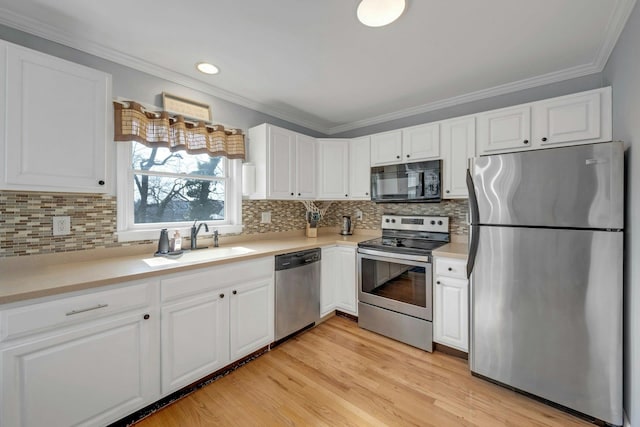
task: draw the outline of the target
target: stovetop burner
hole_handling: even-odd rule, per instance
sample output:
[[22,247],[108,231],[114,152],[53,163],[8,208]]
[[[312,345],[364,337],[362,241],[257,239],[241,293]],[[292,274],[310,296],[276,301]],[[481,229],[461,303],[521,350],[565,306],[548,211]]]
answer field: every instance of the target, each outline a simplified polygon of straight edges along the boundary
[[412,239],[402,239],[382,237],[365,241],[358,244],[359,247],[399,253],[426,255],[430,254],[432,250],[436,249],[441,246],[445,245],[449,241],[432,241]]
[[387,215],[383,215],[382,222],[383,233],[382,237],[366,241],[359,243],[358,247],[403,254],[422,255],[430,255],[431,251],[449,242],[448,223],[448,217],[407,216]]

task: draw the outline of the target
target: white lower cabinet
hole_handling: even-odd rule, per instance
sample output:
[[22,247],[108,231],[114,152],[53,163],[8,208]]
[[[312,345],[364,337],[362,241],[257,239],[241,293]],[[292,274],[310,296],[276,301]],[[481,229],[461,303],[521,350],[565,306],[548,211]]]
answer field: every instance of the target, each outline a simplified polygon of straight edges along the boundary
[[[75,309],[61,313],[62,317],[73,318],[74,322],[61,322],[45,332],[26,333],[20,338],[7,340],[0,346],[1,384],[1,399],[0,426],[36,426],[105,425],[137,410],[159,398],[160,390],[158,373],[160,368],[159,345],[159,317],[156,304],[152,300],[148,306],[110,315],[104,315],[112,306],[109,292],[99,292],[102,304],[87,306],[74,304],[89,301],[94,293],[87,296],[86,301],[79,297],[72,298]],[[1,319],[18,318],[27,309],[37,319],[41,311],[45,317],[51,314],[51,307],[60,308],[65,299],[0,310]]]
[[110,424],[207,375],[271,343],[274,336],[274,263],[273,256],[163,276],[159,279],[121,284],[60,296],[9,304],[0,307],[0,426],[98,426]]
[[328,247],[322,248],[321,273],[321,316],[324,316],[337,309],[346,313],[357,316],[357,285],[356,252],[355,248],[339,246]]
[[436,257],[434,273],[434,341],[468,353],[469,316],[468,297],[468,281],[464,273],[466,269],[466,261],[457,259]]
[[271,343],[274,336],[274,286],[273,277],[274,265],[273,256],[251,261],[234,263],[200,270],[191,273],[174,275],[161,281],[162,317],[162,390],[163,396],[177,390]]
[[245,356],[271,343],[274,338],[274,291],[273,280],[270,276],[261,280],[236,286],[231,289],[230,302],[230,354],[233,361]]
[[162,393],[168,393],[178,389],[226,365],[229,361],[229,307],[225,300],[223,292],[213,291],[182,301],[164,306],[161,311],[162,321]]

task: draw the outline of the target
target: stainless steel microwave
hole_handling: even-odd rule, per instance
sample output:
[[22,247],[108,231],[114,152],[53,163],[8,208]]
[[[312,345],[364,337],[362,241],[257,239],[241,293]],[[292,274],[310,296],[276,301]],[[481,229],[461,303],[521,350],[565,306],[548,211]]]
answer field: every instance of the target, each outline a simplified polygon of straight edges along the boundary
[[424,202],[437,203],[442,201],[441,170],[441,160],[419,162],[375,167],[371,167],[371,200],[378,203],[385,202]]

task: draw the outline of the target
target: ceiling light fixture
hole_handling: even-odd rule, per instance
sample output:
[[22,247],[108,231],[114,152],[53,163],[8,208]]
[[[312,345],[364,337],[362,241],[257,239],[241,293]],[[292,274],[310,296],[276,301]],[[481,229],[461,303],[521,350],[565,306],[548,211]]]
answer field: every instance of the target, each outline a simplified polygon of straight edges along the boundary
[[196,68],[201,72],[207,74],[218,74],[220,70],[219,69],[218,67],[212,64],[204,62],[201,62],[196,64]]
[[357,17],[362,24],[372,27],[379,27],[387,25],[398,19],[402,14],[406,5],[404,0],[362,0],[358,6],[357,11]]

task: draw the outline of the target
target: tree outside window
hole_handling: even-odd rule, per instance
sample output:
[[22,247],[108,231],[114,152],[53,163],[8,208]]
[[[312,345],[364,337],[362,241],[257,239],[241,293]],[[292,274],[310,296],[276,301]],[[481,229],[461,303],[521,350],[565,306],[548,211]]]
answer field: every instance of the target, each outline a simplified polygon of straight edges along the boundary
[[222,157],[211,157],[206,154],[195,155],[184,152],[171,152],[168,148],[160,147],[153,148],[134,142],[132,146],[132,159],[134,194],[134,224],[182,222],[198,220],[200,221],[225,220],[226,178],[226,159]]

